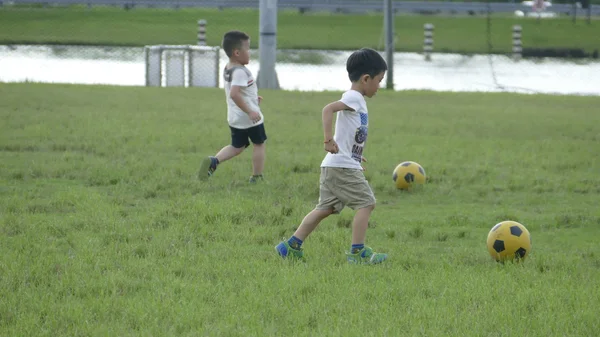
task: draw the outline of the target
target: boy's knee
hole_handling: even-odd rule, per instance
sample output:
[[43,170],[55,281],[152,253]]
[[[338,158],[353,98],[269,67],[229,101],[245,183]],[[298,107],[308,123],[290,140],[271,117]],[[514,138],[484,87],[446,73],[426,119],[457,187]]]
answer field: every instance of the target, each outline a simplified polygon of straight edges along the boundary
[[375,208],[375,203],[372,204],[367,206],[366,206],[361,209],[364,209],[369,211],[373,211]]
[[335,209],[334,207],[328,208],[319,208],[317,207],[312,211],[315,216],[321,221],[335,213]]
[[335,207],[331,207],[331,208],[326,209],[324,214],[326,218],[327,217],[331,215],[336,213],[336,211]]

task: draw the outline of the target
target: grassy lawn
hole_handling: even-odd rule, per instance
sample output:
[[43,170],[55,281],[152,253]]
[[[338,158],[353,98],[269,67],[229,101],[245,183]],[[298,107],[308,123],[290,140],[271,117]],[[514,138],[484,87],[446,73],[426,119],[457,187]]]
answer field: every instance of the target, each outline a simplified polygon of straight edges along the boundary
[[[323,156],[320,110],[324,104],[339,98],[339,93],[262,92],[268,140],[266,182],[249,186],[250,151],[222,165],[210,181],[202,183],[195,178],[199,161],[229,142],[222,91],[215,89],[154,88],[25,84],[0,84],[0,336],[279,336],[291,333],[301,336],[599,336],[600,220],[599,97],[584,97],[475,93],[383,92],[370,101],[370,135],[365,151],[367,174],[378,200],[367,235],[367,244],[390,255],[389,263],[375,267],[349,266],[343,254],[349,247],[352,210],[326,219],[305,244],[307,263],[296,264],[278,259],[272,247],[283,237],[288,237],[318,199],[319,164]],[[487,233],[497,222],[510,219],[523,223],[531,232],[534,248],[525,263],[501,265],[490,260],[485,244]],[[430,177],[423,189],[405,193],[394,189],[391,174],[395,166],[406,159],[421,163]]]
[[[138,9],[128,11],[118,8],[20,8],[0,7],[0,44],[37,44],[42,43],[112,45],[197,44],[197,19],[207,19],[208,45],[219,45],[222,34],[231,29],[244,30],[253,36],[252,45],[258,47],[258,10],[237,10],[189,9],[176,10]],[[280,12],[278,19],[278,47],[285,49],[356,49],[364,46],[383,49],[383,20],[381,14],[349,15],[322,13],[300,15],[296,12]],[[595,21],[590,25],[580,20],[574,25],[568,17],[550,20],[520,19],[503,16],[494,16],[492,20],[491,39],[493,53],[511,53],[512,26],[519,23],[523,28],[523,46],[539,48],[582,48],[588,53],[600,48],[600,41],[597,37],[598,28]],[[487,22],[485,17],[397,16],[395,20],[396,48],[400,51],[422,51],[423,41],[423,25],[430,22],[435,25],[435,50],[439,52],[488,53]]]

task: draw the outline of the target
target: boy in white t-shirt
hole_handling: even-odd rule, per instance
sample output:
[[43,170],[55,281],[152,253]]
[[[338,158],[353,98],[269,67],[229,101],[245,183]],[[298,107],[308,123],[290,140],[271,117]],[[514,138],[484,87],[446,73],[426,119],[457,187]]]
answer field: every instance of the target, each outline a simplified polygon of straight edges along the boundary
[[[305,216],[302,222],[291,238],[278,244],[275,248],[281,257],[303,258],[303,252],[301,246],[306,237],[329,215],[339,213],[346,205],[356,211],[352,227],[352,245],[346,259],[351,263],[377,264],[387,260],[387,254],[377,253],[364,245],[369,217],[376,204],[374,195],[364,175],[361,163],[366,161],[362,154],[367,137],[369,115],[364,97],[373,97],[376,93],[387,69],[385,61],[377,51],[366,48],[354,52],[348,59],[346,66],[351,85],[351,89],[343,94],[340,100],[326,105],[321,112],[324,132],[324,148],[327,153],[321,165],[320,188],[319,202],[315,209]],[[336,111],[335,134],[332,138],[332,120]]]
[[262,179],[265,157],[265,142],[267,138],[264,127],[264,119],[259,105],[263,97],[258,96],[257,87],[251,72],[244,66],[249,63],[250,55],[250,39],[248,35],[239,31],[229,31],[223,37],[222,46],[230,60],[224,70],[224,85],[227,108],[227,118],[231,133],[231,144],[224,147],[214,156],[207,157],[202,161],[199,173],[199,178],[205,180],[215,172],[219,164],[236,156],[243,152],[246,147],[253,143],[253,154],[252,158],[253,172],[249,182],[255,182]]

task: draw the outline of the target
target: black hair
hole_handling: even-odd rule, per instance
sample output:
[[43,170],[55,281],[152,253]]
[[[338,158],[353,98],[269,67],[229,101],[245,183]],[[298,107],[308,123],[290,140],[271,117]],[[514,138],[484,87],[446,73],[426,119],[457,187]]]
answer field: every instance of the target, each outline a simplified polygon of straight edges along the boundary
[[234,49],[240,49],[243,41],[247,41],[250,37],[246,33],[239,31],[230,31],[224,34],[222,43],[222,47],[228,57],[232,56]]
[[388,69],[385,61],[381,55],[375,50],[368,48],[363,48],[352,53],[347,60],[346,67],[350,81],[355,82],[360,79],[363,75],[367,74],[372,78]]

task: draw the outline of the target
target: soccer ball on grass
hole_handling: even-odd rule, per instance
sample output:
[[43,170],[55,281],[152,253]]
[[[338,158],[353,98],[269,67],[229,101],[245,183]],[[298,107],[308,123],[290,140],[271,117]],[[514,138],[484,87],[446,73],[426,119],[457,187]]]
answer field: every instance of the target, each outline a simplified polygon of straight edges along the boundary
[[516,260],[523,260],[530,253],[532,245],[529,231],[520,223],[513,221],[504,221],[495,225],[490,231],[487,238],[487,247],[489,252],[493,259],[500,262]]
[[406,161],[401,163],[394,169],[393,174],[393,178],[395,185],[398,189],[409,189],[417,184],[424,184],[426,180],[426,174],[422,166],[415,162],[410,161]]

